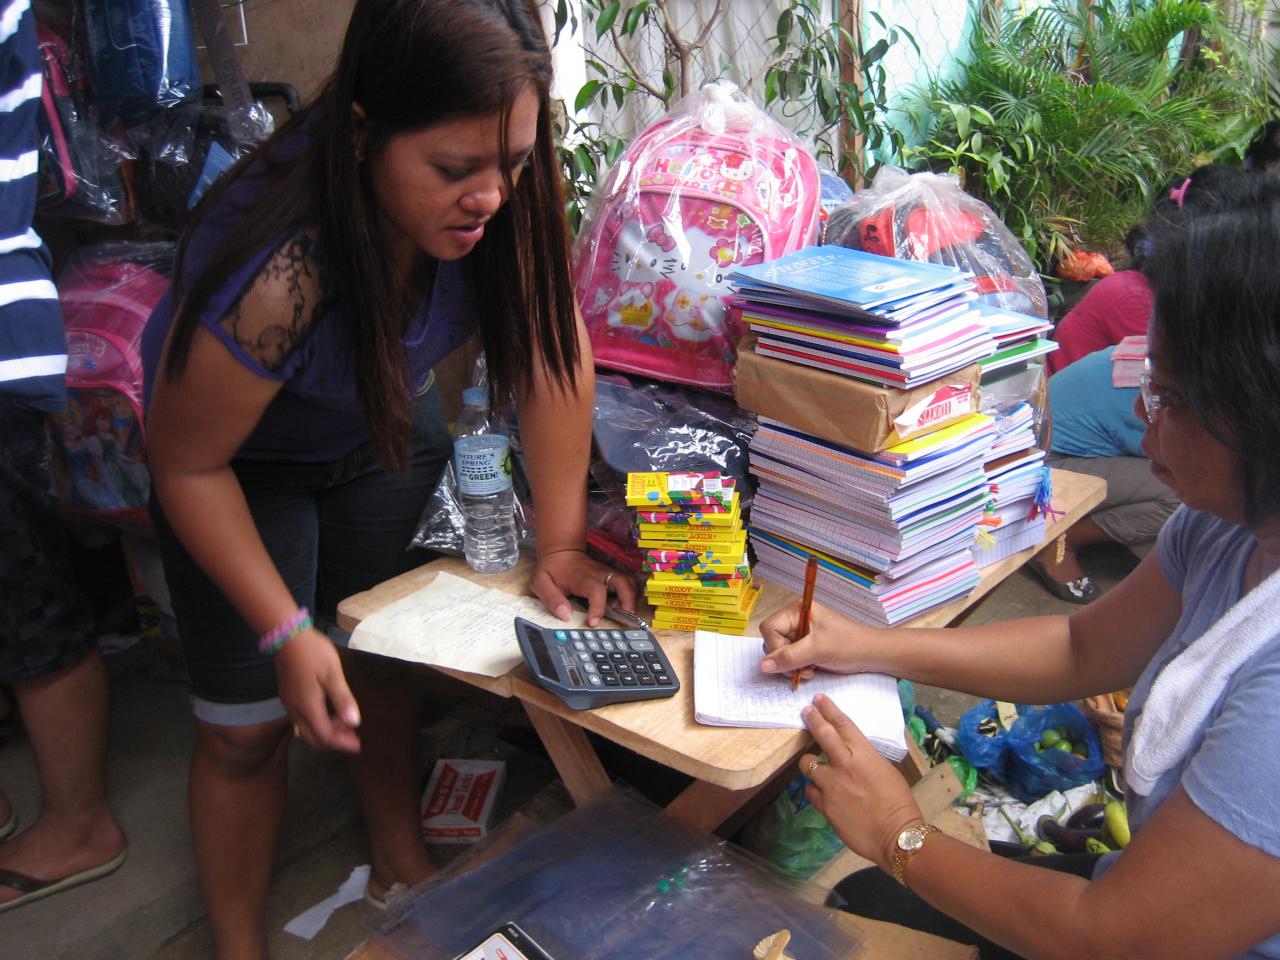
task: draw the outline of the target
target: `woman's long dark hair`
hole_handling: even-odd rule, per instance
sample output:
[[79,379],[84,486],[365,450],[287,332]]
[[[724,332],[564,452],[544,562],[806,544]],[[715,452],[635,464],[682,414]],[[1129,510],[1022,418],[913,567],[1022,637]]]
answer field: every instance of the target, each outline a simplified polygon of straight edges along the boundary
[[[174,379],[182,374],[200,315],[212,297],[250,256],[302,226],[317,230],[326,265],[326,291],[339,298],[356,347],[359,392],[379,459],[390,468],[404,467],[410,439],[410,403],[402,337],[417,302],[390,257],[367,172],[369,164],[356,162],[354,103],[365,111],[365,156],[376,156],[392,136],[453,118],[487,114],[500,116],[499,155],[507,157],[506,128],[514,100],[528,87],[539,93],[537,142],[528,167],[514,186],[503,163],[509,200],[487,226],[483,239],[465,259],[476,324],[485,350],[493,400],[503,404],[526,385],[535,365],[543,363],[554,382],[571,388],[579,358],[562,191],[550,110],[551,61],[535,0],[357,0],[336,69],[314,102],[207,192],[178,248],[174,297],[177,306],[165,375]],[[242,222],[225,236],[197,276],[184,283],[183,263],[191,231],[227,197],[237,179],[254,163],[278,169],[271,190],[237,213]],[[282,158],[280,145],[305,123],[306,146],[299,158]]]
[[1153,251],[1143,269],[1155,293],[1154,320],[1163,362],[1167,363],[1183,401],[1204,427],[1237,455],[1246,522],[1252,526],[1280,514],[1280,264],[1280,174],[1243,173],[1220,193],[1218,209],[1200,214],[1156,235]]

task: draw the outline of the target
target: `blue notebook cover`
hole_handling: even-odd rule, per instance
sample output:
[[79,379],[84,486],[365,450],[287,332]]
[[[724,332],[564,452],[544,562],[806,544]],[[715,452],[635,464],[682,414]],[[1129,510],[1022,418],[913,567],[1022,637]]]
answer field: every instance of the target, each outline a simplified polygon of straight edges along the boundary
[[728,275],[729,282],[749,297],[751,289],[780,290],[801,295],[801,299],[812,298],[853,305],[866,309],[890,303],[901,303],[928,292],[955,285],[970,275],[951,266],[895,259],[839,246],[806,247],[770,262],[737,268]]

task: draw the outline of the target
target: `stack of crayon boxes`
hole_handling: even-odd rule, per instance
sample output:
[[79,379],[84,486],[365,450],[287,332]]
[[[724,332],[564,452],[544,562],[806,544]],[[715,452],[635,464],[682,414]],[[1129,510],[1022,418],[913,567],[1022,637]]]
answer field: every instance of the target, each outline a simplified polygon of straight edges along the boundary
[[628,474],[626,504],[635,509],[639,534],[638,545],[644,554],[643,568],[648,574],[644,596],[655,608],[652,625],[658,629],[690,631],[705,629],[722,633],[743,634],[761,589],[752,579],[746,555],[746,535],[741,521],[739,496],[733,479],[712,473],[634,473]]

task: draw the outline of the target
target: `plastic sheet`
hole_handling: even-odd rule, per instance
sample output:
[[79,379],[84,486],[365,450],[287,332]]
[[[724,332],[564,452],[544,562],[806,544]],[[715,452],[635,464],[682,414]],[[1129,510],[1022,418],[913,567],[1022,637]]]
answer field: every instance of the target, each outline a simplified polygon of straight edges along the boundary
[[600,960],[721,960],[749,958],[757,941],[786,927],[793,934],[786,953],[809,960],[836,960],[853,956],[862,944],[838,919],[835,911],[801,900],[784,876],[740,850],[712,836],[683,827],[647,803],[615,792],[582,806],[465,873],[416,890],[408,906],[377,947],[408,960],[446,960],[482,941],[491,930],[513,920],[555,957]]
[[911,173],[888,165],[880,170],[871,184],[830,215],[825,234],[825,242],[907,260],[947,264],[973,272],[981,299],[998,307],[1044,318],[1048,317],[1047,300],[1042,283],[1027,253],[1011,232],[987,205],[964,192],[955,174]]
[[37,210],[43,219],[73,219],[119,226],[132,221],[135,212],[130,182],[131,154],[123,139],[103,129],[85,82],[85,67],[63,31],[41,22],[37,27],[43,74],[42,104],[38,124],[40,156]]
[[596,189],[574,247],[574,281],[597,363],[615,370],[730,393],[740,325],[725,315],[724,298],[729,292],[727,276],[734,267],[772,259],[813,242],[817,233],[821,189],[817,164],[808,148],[729,83],[720,81],[688,96],[636,137]]
[[[458,556],[464,556],[465,518],[453,462],[450,457],[421,516],[410,546]],[[513,471],[513,506],[518,542],[521,550],[536,550],[536,532],[530,504],[531,492],[523,465],[518,435],[509,421],[490,413],[490,431],[507,435],[511,441],[511,459]],[[487,388],[487,371],[485,359],[482,352],[475,361],[470,386]]]
[[[137,178],[140,212],[149,220],[178,231],[186,224],[187,216],[207,187],[257,143],[269,136],[273,127],[272,115],[260,102],[255,101],[243,110],[243,123],[232,123],[229,108],[215,104],[184,103],[134,127],[129,135],[137,156]],[[233,130],[252,130],[252,140],[238,139]]]
[[83,24],[90,70],[97,105],[106,119],[137,120],[156,110],[201,96],[202,83],[197,59],[193,19],[187,0],[79,0],[77,5]]
[[1049,447],[1051,416],[1048,387],[1048,371],[1042,363],[1032,363],[1023,369],[1010,372],[991,380],[982,382],[979,391],[980,412],[994,417],[1009,413],[1021,403],[1026,403],[1031,407],[1033,416],[1033,430],[1038,444],[1043,450]]
[[718,471],[737,480],[744,511],[750,504],[751,479],[747,469],[747,448],[756,424],[754,415],[742,410],[725,397],[667,385],[634,381],[621,377],[597,377],[593,430],[596,454],[590,470],[598,486],[621,505],[627,472]]

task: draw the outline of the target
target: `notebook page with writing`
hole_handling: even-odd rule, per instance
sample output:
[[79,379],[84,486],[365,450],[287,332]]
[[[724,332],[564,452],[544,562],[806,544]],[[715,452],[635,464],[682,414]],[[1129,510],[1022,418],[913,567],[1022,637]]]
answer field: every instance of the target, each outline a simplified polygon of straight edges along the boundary
[[827,696],[852,720],[882,755],[895,762],[905,756],[904,722],[895,679],[881,674],[838,675],[821,671],[792,692],[789,677],[761,673],[762,637],[734,636],[699,630],[695,634],[694,667],[695,719],[706,725],[749,727],[805,728],[800,712],[819,692]]

